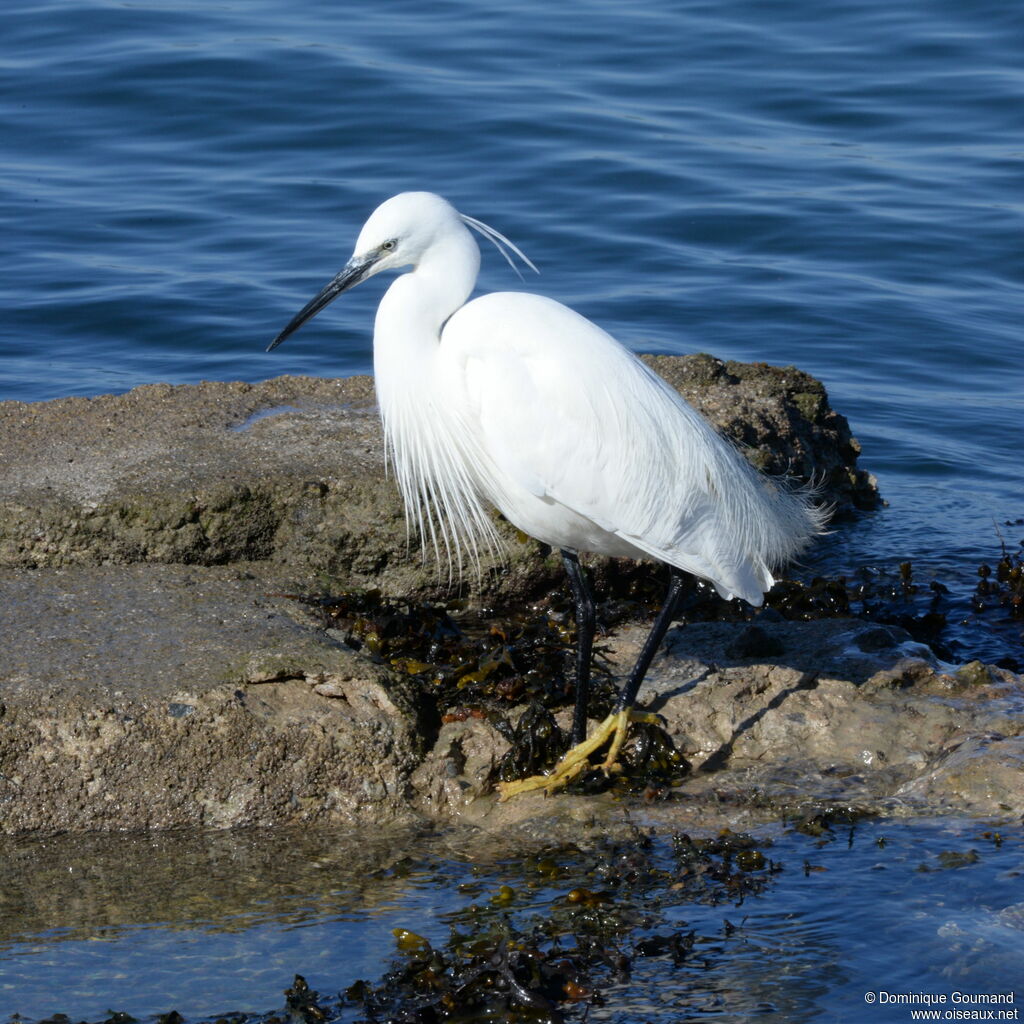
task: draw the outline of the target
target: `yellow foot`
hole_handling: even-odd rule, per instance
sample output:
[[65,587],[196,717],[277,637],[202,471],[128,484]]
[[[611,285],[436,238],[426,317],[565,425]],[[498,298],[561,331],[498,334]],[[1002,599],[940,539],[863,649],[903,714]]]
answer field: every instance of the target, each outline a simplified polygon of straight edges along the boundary
[[586,740],[570,749],[549,774],[533,776],[520,780],[498,784],[499,800],[504,801],[516,795],[540,789],[549,794],[564,786],[580,775],[589,765],[589,757],[611,739],[611,744],[607,755],[601,767],[607,776],[617,769],[617,759],[628,732],[629,723],[633,722],[660,723],[659,717],[652,713],[626,710],[610,714]]

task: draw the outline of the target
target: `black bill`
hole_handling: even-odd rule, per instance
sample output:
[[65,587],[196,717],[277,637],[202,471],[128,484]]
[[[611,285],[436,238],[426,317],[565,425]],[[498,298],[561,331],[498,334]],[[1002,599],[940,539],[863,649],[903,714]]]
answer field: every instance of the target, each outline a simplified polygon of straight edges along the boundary
[[268,346],[267,351],[274,349],[330,303],[340,294],[364,280],[376,259],[376,254],[372,257],[352,258],[340,272],[309,302],[305,305]]

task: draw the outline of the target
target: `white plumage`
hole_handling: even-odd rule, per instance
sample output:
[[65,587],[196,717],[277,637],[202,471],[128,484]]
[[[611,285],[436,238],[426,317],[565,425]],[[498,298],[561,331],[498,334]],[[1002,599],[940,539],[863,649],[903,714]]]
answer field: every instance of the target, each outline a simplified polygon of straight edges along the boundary
[[480,252],[470,227],[494,242],[511,263],[510,250],[533,266],[505,237],[481,222],[461,215],[440,196],[416,191],[395,196],[377,208],[362,228],[349,264],[290,322],[270,346],[275,347],[340,293],[379,271],[412,267],[392,283],[379,304],[374,331],[374,374],[387,448],[408,514],[424,536],[456,560],[497,543],[485,506],[491,502],[520,530],[565,552],[591,551],[607,555],[655,559],[711,582],[724,598],[740,597],[757,606],[774,582],[772,572],[821,531],[822,516],[804,496],[762,476],[667,384],[602,329],[552,299],[519,292],[492,293],[467,302],[479,270]]
[[555,547],[664,561],[713,583],[725,599],[738,595],[756,606],[773,583],[771,568],[789,558],[818,527],[802,498],[776,486],[761,476],[669,386],[610,336],[573,311],[549,299],[523,293],[496,293],[474,300],[457,311],[445,325],[436,358],[436,392],[452,411],[453,429],[465,435],[465,447],[484,468],[479,475],[479,488],[519,529]]

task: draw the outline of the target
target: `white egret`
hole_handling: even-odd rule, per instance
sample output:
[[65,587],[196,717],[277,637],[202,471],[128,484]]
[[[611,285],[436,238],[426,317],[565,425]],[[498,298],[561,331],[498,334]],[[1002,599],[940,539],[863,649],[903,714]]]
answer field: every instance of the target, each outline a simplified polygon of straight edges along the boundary
[[[710,582],[725,599],[739,597],[758,607],[774,581],[771,572],[821,531],[824,516],[801,494],[763,477],[672,388],[607,333],[572,310],[548,298],[520,292],[491,293],[468,301],[479,271],[480,251],[471,228],[493,242],[511,263],[510,251],[535,268],[506,237],[429,192],[400,193],[378,207],[363,226],[348,264],[289,322],[268,348],[274,348],[347,289],[382,271],[411,267],[389,286],[378,307],[374,331],[374,372],[387,452],[410,519],[426,538],[458,560],[498,541],[485,509],[488,501],[523,532],[560,550],[576,605],[578,631],[576,697],[571,750],[551,773],[503,785],[502,797],[533,789],[553,790],[582,772],[593,753],[612,740],[602,767],[611,772],[631,721],[653,719],[633,709],[641,681],[674,615],[685,572]],[[579,551],[663,561],[671,570],[668,595],[613,711],[589,739],[585,739],[595,605],[577,558]]]

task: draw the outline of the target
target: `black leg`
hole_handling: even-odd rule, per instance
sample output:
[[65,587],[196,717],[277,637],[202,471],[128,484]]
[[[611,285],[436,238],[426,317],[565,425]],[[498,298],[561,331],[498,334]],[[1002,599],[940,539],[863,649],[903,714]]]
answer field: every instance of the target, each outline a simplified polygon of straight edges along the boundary
[[675,616],[684,588],[685,577],[684,572],[670,565],[671,576],[668,592],[662,607],[653,625],[631,674],[615,705],[615,712],[620,712],[633,707],[641,684],[650,664],[658,650],[668,628]]
[[583,742],[586,737],[587,713],[589,699],[592,646],[595,627],[595,608],[593,598],[578,559],[577,553],[563,548],[561,553],[575,604],[577,637],[575,709],[573,720],[571,742],[573,746]]

